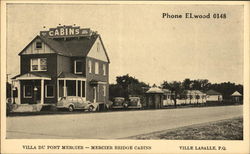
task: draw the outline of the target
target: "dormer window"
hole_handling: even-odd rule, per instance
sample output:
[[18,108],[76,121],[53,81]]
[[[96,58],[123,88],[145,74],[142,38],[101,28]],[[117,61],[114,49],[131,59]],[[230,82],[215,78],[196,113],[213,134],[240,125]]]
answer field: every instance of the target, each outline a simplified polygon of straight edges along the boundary
[[83,72],[83,64],[81,60],[75,60],[74,63],[74,73],[77,74],[82,74]]
[[45,58],[32,58],[31,61],[31,71],[47,71],[47,59]]
[[42,49],[42,42],[38,42],[40,41],[36,42],[36,49]]

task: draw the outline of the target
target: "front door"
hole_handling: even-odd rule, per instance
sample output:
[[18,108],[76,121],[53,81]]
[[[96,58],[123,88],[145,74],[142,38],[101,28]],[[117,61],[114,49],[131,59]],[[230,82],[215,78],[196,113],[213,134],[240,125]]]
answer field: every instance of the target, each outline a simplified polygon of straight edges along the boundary
[[34,90],[33,95],[33,99],[34,99],[33,103],[35,104],[39,104],[41,101],[41,86],[35,86],[33,90]]

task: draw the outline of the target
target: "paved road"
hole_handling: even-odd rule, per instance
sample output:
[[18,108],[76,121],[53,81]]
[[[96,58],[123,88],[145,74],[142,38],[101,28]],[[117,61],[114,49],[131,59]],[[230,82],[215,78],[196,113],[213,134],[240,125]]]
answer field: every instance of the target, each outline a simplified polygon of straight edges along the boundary
[[190,125],[220,120],[242,116],[243,114],[243,108],[241,104],[240,106],[206,107],[202,108],[169,109],[137,111],[115,112],[81,114],[59,115],[25,116],[27,117],[7,117],[7,138],[15,138],[20,139],[33,138],[38,139],[45,138],[49,139],[68,138],[75,139],[79,138],[90,139],[110,139],[123,138],[136,135],[169,129]]

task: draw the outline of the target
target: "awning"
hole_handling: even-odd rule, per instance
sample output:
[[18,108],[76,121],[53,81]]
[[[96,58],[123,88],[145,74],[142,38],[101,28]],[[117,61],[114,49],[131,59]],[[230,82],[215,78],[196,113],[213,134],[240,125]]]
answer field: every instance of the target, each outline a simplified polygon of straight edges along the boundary
[[97,86],[98,85],[98,81],[96,80],[92,80],[88,83],[93,86]]
[[38,72],[28,72],[30,73],[22,74],[18,75],[12,78],[14,80],[51,80],[51,77],[44,73]]

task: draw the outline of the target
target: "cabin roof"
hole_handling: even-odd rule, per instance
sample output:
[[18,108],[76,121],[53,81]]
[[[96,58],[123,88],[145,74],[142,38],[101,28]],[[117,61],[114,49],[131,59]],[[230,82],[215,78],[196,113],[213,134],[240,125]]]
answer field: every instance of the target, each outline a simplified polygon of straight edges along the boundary
[[70,38],[65,39],[63,38],[54,38],[54,39],[41,36],[37,35],[19,54],[20,55],[28,48],[30,44],[34,42],[38,38],[47,45],[56,53],[60,55],[74,57],[86,57],[97,39],[99,37],[104,49],[106,55],[109,63],[109,58],[107,54],[106,50],[104,46],[101,38],[99,34],[94,34],[88,37]]
[[205,93],[208,95],[220,95],[222,94],[216,91],[211,89],[212,90],[209,90]]

